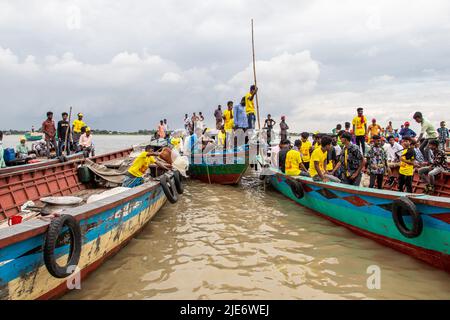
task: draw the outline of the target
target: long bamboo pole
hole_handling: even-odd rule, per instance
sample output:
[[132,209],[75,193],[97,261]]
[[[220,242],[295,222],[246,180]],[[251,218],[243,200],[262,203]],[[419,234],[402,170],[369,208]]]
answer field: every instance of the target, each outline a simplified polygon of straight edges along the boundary
[[[256,65],[255,57],[255,53],[254,28],[254,24],[253,19],[251,19],[251,23],[252,41],[252,48],[253,64],[254,84],[257,89]],[[255,96],[256,100],[256,107],[258,123],[258,130],[261,130],[260,114],[259,109],[258,93],[257,92]]]
[[72,106],[70,106],[70,108],[68,120],[68,128],[66,132],[64,140],[65,151],[66,157],[69,153],[69,150],[70,146],[68,142],[69,134],[71,134],[71,122],[72,110]]

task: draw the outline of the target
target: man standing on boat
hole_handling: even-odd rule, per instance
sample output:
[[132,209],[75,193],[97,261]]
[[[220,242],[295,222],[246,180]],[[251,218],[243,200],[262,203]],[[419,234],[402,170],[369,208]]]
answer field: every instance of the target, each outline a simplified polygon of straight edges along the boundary
[[272,119],[271,114],[267,114],[267,120],[266,118],[264,126],[267,131],[267,142],[270,146],[271,141],[273,128],[276,123],[276,121]]
[[363,112],[363,108],[358,108],[357,111],[357,115],[353,120],[352,122],[353,126],[353,131],[355,135],[356,143],[357,146],[361,148],[363,156],[365,153],[365,142],[368,130],[367,125],[367,119],[364,115]]
[[449,130],[450,129],[446,128],[446,123],[445,121],[441,121],[440,124],[440,128],[437,129],[438,134],[439,136],[438,140],[439,144],[439,149],[445,151],[445,147],[447,139],[449,139],[450,135],[449,134]]
[[335,167],[332,172],[333,176],[342,166],[342,177],[343,183],[350,185],[359,186],[361,181],[362,175],[362,170],[364,165],[363,156],[360,149],[357,145],[351,143],[352,138],[350,133],[344,132],[341,137],[344,148],[341,154],[339,161]]
[[78,119],[74,120],[72,125],[73,139],[73,143],[75,144],[75,148],[77,151],[78,147],[78,143],[80,138],[82,134],[82,128],[87,126],[85,122],[83,120],[84,115],[82,113],[78,113]]
[[428,120],[424,118],[421,112],[416,112],[413,117],[415,121],[421,125],[421,132],[418,139],[420,141],[424,138],[425,138],[421,144],[420,149],[422,153],[424,156],[426,162],[430,162],[430,159],[429,150],[427,147],[430,140],[436,139],[438,138],[438,134],[435,128],[432,123]]
[[302,161],[306,168],[309,170],[311,150],[312,150],[312,144],[309,139],[309,133],[304,131],[301,135],[301,145],[300,150],[302,158]]
[[383,179],[385,174],[391,174],[387,161],[387,156],[386,152],[381,145],[381,136],[377,135],[372,136],[373,141],[373,145],[367,154],[368,172],[370,176],[370,183],[369,188],[374,188],[376,183],[378,189],[382,189]]
[[54,148],[57,153],[57,145],[55,135],[56,137],[56,128],[55,123],[53,119],[53,112],[49,111],[48,113],[47,111],[47,118],[42,124],[42,131],[45,135],[46,147],[46,154],[48,158],[50,158],[50,154],[52,147]]
[[375,117],[373,120],[372,118],[372,123],[373,124],[369,125],[368,130],[371,138],[373,139],[374,136],[379,136],[381,133],[382,128],[381,127],[379,124],[377,124]]
[[222,109],[221,105],[218,105],[217,109],[215,110],[214,115],[216,122],[216,129],[219,130],[221,129],[223,122],[223,118]]
[[230,100],[227,104],[227,110],[224,111],[223,115],[224,123],[224,127],[227,132],[231,132],[233,130],[234,124],[233,106],[233,102],[231,101]]
[[332,147],[332,142],[331,138],[327,136],[322,136],[320,146],[321,147],[315,148],[311,156],[310,164],[309,169],[309,174],[314,181],[330,182],[329,181],[340,183],[340,179],[332,175],[327,173],[326,169],[328,160],[328,154]]
[[241,98],[241,103],[235,106],[234,106],[233,110],[234,120],[234,126],[235,130],[237,130],[241,129],[245,132],[247,130],[248,126],[248,120],[245,108],[245,97]]
[[63,111],[62,116],[62,120],[59,121],[57,126],[58,146],[58,156],[62,155],[65,150],[67,155],[71,154],[70,153],[70,124],[68,121],[68,113]]
[[250,88],[250,92],[245,95],[245,102],[246,110],[248,121],[248,129],[250,130],[255,129],[256,116],[254,102],[255,95],[257,94],[258,90],[258,88],[254,85],[253,84]]
[[283,116],[281,117],[280,128],[280,139],[283,140],[287,140],[287,131],[289,128],[285,121],[285,116]]
[[191,120],[189,118],[188,114],[185,114],[184,123],[184,127],[187,133],[190,134],[191,134]]

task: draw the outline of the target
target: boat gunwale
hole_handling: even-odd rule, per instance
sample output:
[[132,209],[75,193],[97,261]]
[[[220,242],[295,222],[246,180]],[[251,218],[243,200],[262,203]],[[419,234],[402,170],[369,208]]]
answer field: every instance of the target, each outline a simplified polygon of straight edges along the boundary
[[[71,215],[78,221],[84,220],[102,212],[112,209],[154,190],[160,186],[159,180],[152,180],[140,186],[131,189],[116,195],[105,198],[92,203],[82,205],[78,207],[65,209],[62,213]],[[0,249],[46,232],[51,220],[47,221],[42,219],[34,219],[15,225],[11,226],[0,232]]]
[[347,185],[340,183],[328,182],[326,183],[312,180],[312,178],[299,176],[289,176],[274,168],[269,168],[273,173],[278,176],[284,177],[289,180],[300,181],[317,186],[326,187],[326,188],[341,191],[343,191],[354,194],[393,200],[397,199],[403,196],[408,198],[415,203],[446,208],[450,208],[450,198],[429,196],[420,194],[402,193],[397,191],[373,189],[369,188]]
[[96,160],[118,154],[121,154],[125,152],[131,152],[135,149],[131,148],[124,149],[99,155],[91,158],[85,158],[82,153],[78,153],[71,155],[67,157],[68,161],[66,162],[62,162],[58,159],[54,159],[37,163],[25,164],[25,165],[9,167],[0,169],[0,178],[6,178],[15,175],[19,175],[34,172],[45,169],[49,169],[55,167],[63,165],[77,163],[81,163],[88,159],[89,159],[95,162]]

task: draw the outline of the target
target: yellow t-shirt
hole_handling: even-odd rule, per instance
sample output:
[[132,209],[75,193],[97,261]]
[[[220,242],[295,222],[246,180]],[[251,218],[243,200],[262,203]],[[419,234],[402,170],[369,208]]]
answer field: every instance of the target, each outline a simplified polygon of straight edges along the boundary
[[250,99],[252,95],[250,92],[245,95],[245,104],[246,108],[245,109],[247,114],[254,113],[255,113],[254,101],[255,97],[251,101]]
[[224,126],[225,130],[232,130],[234,125],[233,115],[233,111],[228,109],[223,112],[224,119],[225,117],[225,122]]
[[224,146],[226,141],[226,133],[225,133],[221,131],[220,131],[218,135],[218,144]]
[[414,153],[411,153],[411,155],[407,160],[406,155],[406,154],[408,151],[406,148],[404,151],[403,149],[401,160],[399,171],[400,174],[407,176],[413,176],[414,168],[414,166],[406,163],[404,160],[414,161]]
[[74,133],[81,133],[81,129],[86,126],[85,122],[81,120],[76,119],[76,120],[73,121],[73,129]]
[[181,138],[171,138],[171,140],[170,141],[172,145],[176,148],[178,148],[178,146],[179,146],[181,142]]
[[321,148],[316,148],[312,153],[310,163],[309,172],[311,177],[318,175],[318,173],[315,168],[314,162],[319,162],[319,167],[322,172],[324,172],[324,162],[326,161],[327,157],[327,151],[323,152]]
[[364,136],[366,133],[365,128],[365,124],[367,124],[367,118],[364,116],[363,115],[364,122],[361,121],[361,117],[357,116],[353,119],[352,123],[355,127],[355,135],[358,136]]
[[381,127],[377,124],[373,125],[372,123],[368,128],[368,129],[370,133],[372,138],[375,135],[379,135],[381,132]]
[[300,152],[296,150],[291,150],[286,154],[285,169],[286,175],[291,176],[296,176],[300,175],[301,172],[300,167],[300,163],[302,163]]
[[302,156],[302,161],[305,162],[309,162],[310,160],[311,153],[310,153],[312,146],[311,142],[308,139],[306,142],[302,142],[301,148],[300,149]]
[[327,171],[332,171],[334,167],[334,165],[333,160],[330,160],[327,164],[327,168],[326,166]]
[[317,142],[315,142],[314,145],[314,150],[320,148],[320,144]]
[[157,162],[153,156],[148,157],[147,154],[149,153],[144,151],[135,159],[132,165],[129,169],[128,172],[132,175],[139,178],[143,176],[148,169],[150,164],[153,164]]

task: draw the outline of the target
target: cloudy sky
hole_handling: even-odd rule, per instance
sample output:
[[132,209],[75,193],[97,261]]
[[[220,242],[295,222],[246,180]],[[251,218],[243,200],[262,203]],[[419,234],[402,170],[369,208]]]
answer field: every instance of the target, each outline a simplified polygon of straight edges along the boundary
[[368,118],[376,117],[383,126],[391,118],[397,126],[403,120],[410,120],[413,112],[421,109],[432,121],[449,120],[450,92],[450,0],[385,1],[353,0],[317,0],[313,1],[287,0],[274,1],[264,0],[189,0],[141,0],[120,1],[90,0],[55,1],[49,0],[0,0],[0,129],[19,128],[26,129],[40,124],[46,111],[51,110],[58,114],[73,105],[75,112],[84,111],[88,125],[95,128],[119,130],[153,129],[161,118],[168,118],[173,127],[181,127],[184,113],[203,111],[209,123],[213,124],[212,113],[217,104],[225,105],[227,100],[239,101],[252,83],[250,18],[255,18],[257,67],[261,113],[270,113],[278,119],[283,114],[288,117],[288,123],[294,130],[316,130],[329,131],[335,124],[352,118],[357,106],[365,106]]

